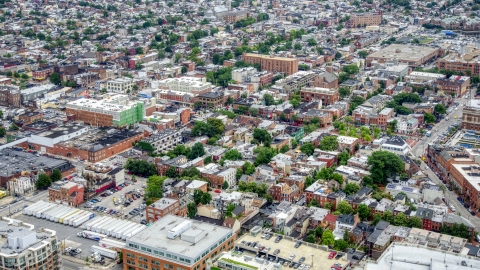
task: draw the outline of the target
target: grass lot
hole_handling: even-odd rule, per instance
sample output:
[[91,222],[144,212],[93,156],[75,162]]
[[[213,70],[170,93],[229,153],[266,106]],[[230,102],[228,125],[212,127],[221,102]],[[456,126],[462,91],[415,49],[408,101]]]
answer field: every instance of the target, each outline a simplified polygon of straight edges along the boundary
[[229,263],[243,266],[253,269],[257,270],[258,268],[256,267],[236,261],[230,259],[222,258],[221,260]]
[[424,38],[420,40],[420,44],[427,44],[433,41],[435,39],[429,38]]

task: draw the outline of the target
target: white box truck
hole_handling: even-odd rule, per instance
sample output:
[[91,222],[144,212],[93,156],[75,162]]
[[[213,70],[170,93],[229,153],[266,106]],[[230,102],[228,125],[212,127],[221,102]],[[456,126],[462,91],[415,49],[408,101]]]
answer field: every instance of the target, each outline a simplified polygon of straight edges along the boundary
[[92,226],[92,231],[98,232],[99,233],[103,233],[103,228],[104,228],[114,221],[112,218],[108,217],[105,220],[97,224],[93,227]]
[[72,209],[72,210],[68,212],[60,217],[59,216],[58,222],[63,224],[65,219],[81,211],[80,209]]
[[117,219],[111,218],[109,222],[104,223],[100,229],[102,233],[109,235],[108,234],[107,232],[112,228],[113,228],[113,227],[118,225],[118,221],[116,220]]
[[33,204],[22,210],[22,213],[27,215],[31,215],[32,211],[33,211],[38,208],[47,203],[44,201],[40,201],[38,202],[37,202]]
[[117,259],[118,258],[118,254],[117,251],[112,250],[93,245],[91,249],[92,253],[93,253],[97,252],[102,256],[113,259]]
[[64,210],[60,211],[53,215],[52,214],[52,218],[50,220],[54,222],[58,222],[58,221],[60,218],[61,217],[72,211],[73,210],[69,207],[66,207]]
[[110,236],[114,233],[114,231],[119,229],[125,226],[126,224],[125,222],[121,220],[116,220],[115,218],[115,222],[110,227],[106,228],[106,234]]
[[114,233],[114,237],[122,239],[121,238],[122,234],[127,231],[134,227],[135,227],[139,224],[133,222],[129,222],[126,226],[119,230],[116,230]]
[[122,235],[122,239],[125,240],[141,231],[147,226],[140,224],[141,226],[136,229],[125,235],[124,234],[125,238]]
[[100,223],[107,219],[109,217],[104,216],[103,215],[100,219],[96,220],[88,225],[86,229],[90,231],[94,231],[95,226]]
[[63,224],[68,225],[70,225],[71,221],[78,218],[79,217],[85,214],[86,212],[87,211],[83,211],[81,210],[77,212],[72,215],[71,215],[67,217],[63,220]]
[[91,226],[92,225],[101,220],[105,217],[102,216],[96,216],[96,217],[81,225],[81,228],[88,230],[90,230]]

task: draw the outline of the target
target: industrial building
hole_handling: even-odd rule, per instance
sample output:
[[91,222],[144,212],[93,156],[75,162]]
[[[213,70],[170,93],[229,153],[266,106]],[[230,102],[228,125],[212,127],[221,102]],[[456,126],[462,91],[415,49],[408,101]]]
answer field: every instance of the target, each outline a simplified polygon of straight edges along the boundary
[[208,223],[171,215],[167,215],[133,236],[127,239],[127,244],[123,251],[123,255],[124,269],[176,269],[191,270],[206,269],[207,265],[207,260],[211,259],[222,252],[233,248],[236,235],[231,229],[215,225]]

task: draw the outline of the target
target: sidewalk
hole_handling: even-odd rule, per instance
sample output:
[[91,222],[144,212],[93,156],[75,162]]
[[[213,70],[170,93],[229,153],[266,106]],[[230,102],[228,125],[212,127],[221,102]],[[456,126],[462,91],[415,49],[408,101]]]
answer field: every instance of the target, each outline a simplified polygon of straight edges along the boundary
[[84,260],[79,259],[71,256],[67,256],[61,255],[61,259],[66,260],[77,264],[84,265],[89,268],[83,268],[86,269],[109,269],[113,268],[114,265],[116,265],[116,261],[114,259],[111,263],[103,265],[96,263],[91,262],[89,261],[88,263]]

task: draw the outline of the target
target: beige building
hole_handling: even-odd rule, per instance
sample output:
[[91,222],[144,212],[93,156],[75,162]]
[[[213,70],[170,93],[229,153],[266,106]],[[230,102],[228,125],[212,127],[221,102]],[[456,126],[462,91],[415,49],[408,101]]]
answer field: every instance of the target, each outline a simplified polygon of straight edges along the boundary
[[441,52],[439,48],[428,47],[397,44],[393,44],[391,45],[371,54],[367,56],[366,61],[366,66],[369,67],[374,66],[375,62],[383,64],[390,60],[398,59],[399,63],[405,64],[411,67],[417,67],[426,63],[432,61],[441,55]]
[[242,60],[250,64],[260,64],[261,69],[266,70],[272,72],[282,72],[288,75],[294,74],[294,73],[298,72],[298,59],[294,58],[279,57],[266,55],[257,54],[249,53],[243,53]]
[[381,12],[379,13],[365,13],[353,14],[350,18],[350,19],[348,23],[350,27],[356,27],[375,26],[380,25],[382,22],[382,16]]
[[133,83],[132,79],[122,78],[118,78],[116,79],[107,81],[106,88],[107,92],[112,92],[122,94],[130,93],[132,91]]

